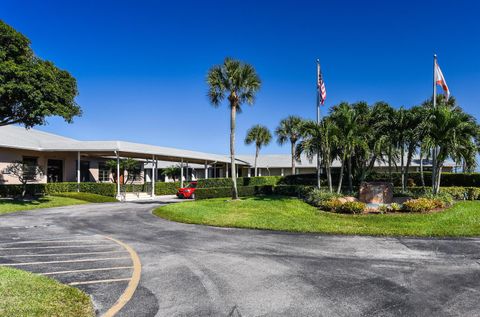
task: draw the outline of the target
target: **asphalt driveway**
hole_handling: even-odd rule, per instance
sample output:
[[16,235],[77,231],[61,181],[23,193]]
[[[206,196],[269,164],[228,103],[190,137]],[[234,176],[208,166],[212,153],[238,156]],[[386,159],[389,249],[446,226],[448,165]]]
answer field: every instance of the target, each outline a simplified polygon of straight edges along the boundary
[[[65,273],[50,276],[83,289],[92,296],[99,314],[105,313],[116,301],[132,279],[132,260],[124,248],[108,237],[130,245],[139,256],[142,267],[140,281],[133,296],[117,316],[357,316],[478,316],[480,312],[480,239],[436,239],[384,238],[349,236],[304,235],[250,230],[216,228],[170,222],[153,216],[150,211],[159,203],[125,203],[119,204],[83,205],[15,213],[0,216],[0,263],[16,266],[23,263],[45,263],[21,265],[17,267],[40,273],[87,270],[83,272]],[[91,271],[91,269],[118,268],[113,270]],[[91,253],[70,256],[62,253]],[[82,259],[92,259],[92,261],[68,262]]]

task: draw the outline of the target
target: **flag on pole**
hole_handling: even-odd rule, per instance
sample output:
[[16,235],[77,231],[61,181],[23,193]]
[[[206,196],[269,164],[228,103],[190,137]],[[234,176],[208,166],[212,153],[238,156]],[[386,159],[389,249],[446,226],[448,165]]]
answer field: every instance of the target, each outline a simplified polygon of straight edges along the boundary
[[319,100],[320,104],[323,105],[325,101],[327,95],[326,92],[325,84],[323,78],[320,67],[320,65],[317,61],[317,79],[318,77],[317,85]]
[[435,61],[435,84],[441,86],[444,92],[446,98],[448,101],[450,94],[450,92],[443,74],[436,60]]

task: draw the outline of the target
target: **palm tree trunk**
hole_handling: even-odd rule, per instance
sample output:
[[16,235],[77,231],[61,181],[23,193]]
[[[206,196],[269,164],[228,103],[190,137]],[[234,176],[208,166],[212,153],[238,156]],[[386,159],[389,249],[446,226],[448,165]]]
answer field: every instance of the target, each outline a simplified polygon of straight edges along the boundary
[[295,142],[291,142],[291,157],[292,163],[291,161],[292,169],[292,175],[295,175]]
[[254,175],[256,178],[257,174],[257,160],[259,153],[259,148],[260,147],[256,146],[256,151],[254,165]]
[[353,191],[353,185],[352,164],[352,154],[350,154],[348,158],[348,180],[349,192],[352,193]]
[[401,182],[402,192],[406,191],[405,190],[405,179],[404,162],[404,145],[402,142],[401,149],[401,154],[400,152],[401,158]]
[[321,187],[321,164],[320,155],[320,151],[317,151],[317,186],[319,190]]
[[339,180],[337,189],[337,193],[340,194],[342,186],[344,170],[345,157],[342,158],[342,159],[340,171]]
[[235,154],[235,131],[236,121],[235,123],[236,117],[236,104],[231,104],[230,128],[230,143],[231,165],[231,175],[233,184],[232,197],[233,200],[237,200],[238,198],[237,180],[236,177]]
[[333,192],[332,180],[331,171],[331,165],[329,161],[330,161],[328,158],[326,162],[325,162],[327,177],[329,189],[330,192]]
[[442,163],[441,165],[439,161],[439,164],[437,165],[436,172],[437,173],[436,177],[436,181],[435,190],[434,194],[438,194],[440,190],[441,175],[442,169]]
[[420,162],[420,175],[422,187],[425,188],[424,170],[423,167],[423,152],[421,146],[420,148],[419,154]]
[[392,177],[392,145],[389,145],[388,156],[388,168],[389,178],[390,182],[393,182]]

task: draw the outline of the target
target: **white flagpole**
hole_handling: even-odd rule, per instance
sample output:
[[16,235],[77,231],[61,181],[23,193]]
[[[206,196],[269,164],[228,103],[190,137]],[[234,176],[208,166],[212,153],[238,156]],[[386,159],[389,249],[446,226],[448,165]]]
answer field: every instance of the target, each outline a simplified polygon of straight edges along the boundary
[[[436,194],[436,178],[437,180],[436,173],[437,173],[436,168],[436,160],[437,152],[436,145],[432,150],[432,188],[433,194]],[[434,54],[433,73],[433,108],[435,111],[437,107],[436,102],[436,96],[437,94],[436,89],[437,91],[436,84],[436,74],[437,56],[438,55]]]
[[[319,81],[320,73],[320,66],[319,59],[317,59],[317,123],[320,127],[321,116],[320,109],[320,89],[318,79]],[[320,181],[321,175],[321,166],[320,153],[320,149],[318,149],[317,154],[317,186],[320,190],[321,186],[321,179]]]

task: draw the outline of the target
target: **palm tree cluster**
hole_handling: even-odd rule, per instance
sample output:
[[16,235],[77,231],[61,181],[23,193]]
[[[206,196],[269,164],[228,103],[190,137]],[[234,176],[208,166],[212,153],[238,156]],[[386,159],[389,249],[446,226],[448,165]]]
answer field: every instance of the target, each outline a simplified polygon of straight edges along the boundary
[[349,192],[353,190],[353,181],[362,182],[371,173],[376,162],[387,164],[389,177],[392,181],[392,169],[400,167],[402,189],[407,186],[408,172],[414,158],[418,153],[420,161],[423,185],[426,185],[423,176],[423,159],[432,159],[432,187],[434,193],[438,193],[442,168],[446,160],[450,158],[458,164],[462,164],[466,170],[473,170],[476,164],[475,157],[479,150],[480,140],[479,127],[474,117],[464,112],[456,103],[454,97],[447,100],[439,95],[435,109],[431,100],[409,109],[402,108],[396,109],[384,102],[377,102],[371,106],[363,101],[351,104],[344,102],[332,107],[328,116],[324,117],[320,124],[310,121],[304,121],[301,130],[302,139],[296,146],[295,155],[298,160],[303,152],[311,160],[315,154],[320,153],[322,165],[326,172],[329,189],[333,190],[332,186],[331,163],[336,159],[340,161],[340,172],[338,176],[337,193],[341,190],[344,174],[346,169]]
[[[439,192],[443,163],[449,158],[464,166],[464,170],[469,171],[473,170],[476,164],[476,156],[480,147],[480,130],[475,118],[464,112],[456,103],[454,98],[446,99],[440,95],[434,108],[432,100],[428,100],[421,105],[407,109],[403,107],[396,109],[385,102],[379,102],[369,105],[365,102],[348,103],[344,102],[332,107],[328,116],[324,117],[320,123],[294,116],[289,116],[281,121],[275,132],[279,145],[290,143],[292,166],[292,174],[295,174],[295,164],[304,154],[310,161],[316,156],[326,175],[329,190],[333,192],[332,162],[337,159],[340,163],[336,192],[340,192],[346,170],[348,190],[353,191],[353,181],[362,182],[373,170],[375,163],[382,162],[388,166],[388,174],[391,181],[393,165],[397,169],[400,164],[402,189],[407,186],[408,172],[415,155],[419,155],[422,185],[426,186],[423,174],[423,159],[432,160],[432,185],[434,194]],[[212,67],[207,74],[208,98],[213,106],[218,107],[222,101],[227,100],[230,112],[230,137],[231,175],[233,182],[232,199],[239,199],[236,181],[235,148],[236,115],[241,111],[241,106],[246,103],[252,105],[262,82],[252,65],[226,57],[223,63]],[[272,136],[267,127],[255,124],[247,133],[245,144],[255,144],[255,177],[257,174],[257,159],[261,148],[270,143]],[[317,183],[320,188],[320,172],[317,171]]]

